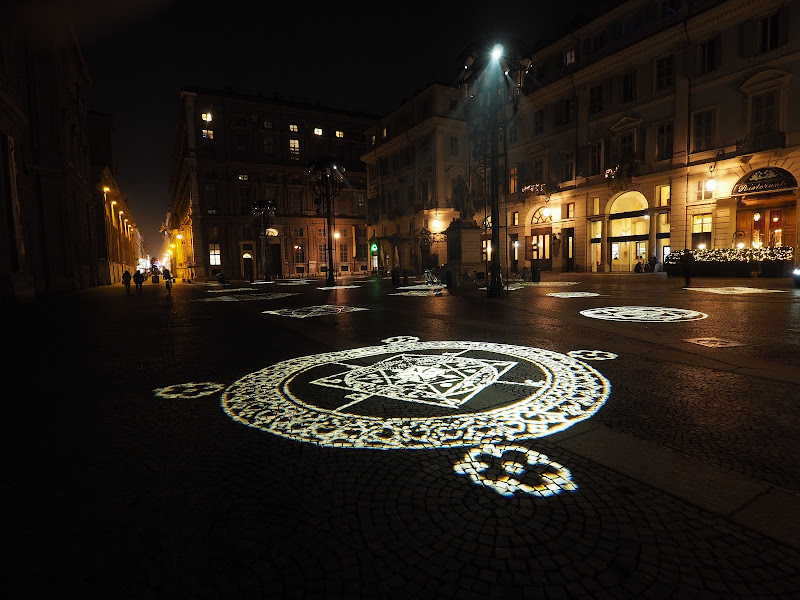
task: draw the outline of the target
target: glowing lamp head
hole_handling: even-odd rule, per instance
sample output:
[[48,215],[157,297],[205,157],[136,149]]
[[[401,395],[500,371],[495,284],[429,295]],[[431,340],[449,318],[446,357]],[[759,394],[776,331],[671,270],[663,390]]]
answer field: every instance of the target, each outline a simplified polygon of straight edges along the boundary
[[706,191],[711,192],[712,192],[716,189],[717,185],[715,179],[711,178],[706,181],[705,186]]
[[543,216],[548,217],[551,215],[551,209],[550,211],[549,207],[545,207],[542,212]]
[[737,245],[737,248],[740,249],[744,248],[744,244],[743,242],[739,242]]
[[493,47],[493,48],[491,52],[491,56],[493,60],[499,60],[503,53],[503,49],[502,45],[498,44]]
[[759,221],[761,217],[760,213],[756,212],[753,217],[754,222],[755,221]]
[[699,244],[698,247],[699,250],[704,250],[706,249],[706,245],[704,244]]
[[432,226],[437,229],[440,227],[440,222],[438,219],[434,219],[432,222]]

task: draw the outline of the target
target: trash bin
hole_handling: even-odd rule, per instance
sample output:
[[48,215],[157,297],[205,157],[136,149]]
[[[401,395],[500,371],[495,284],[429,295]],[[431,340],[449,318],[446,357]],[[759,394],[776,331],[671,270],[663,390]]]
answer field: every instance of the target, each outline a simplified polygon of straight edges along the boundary
[[159,276],[157,275],[153,275],[152,278],[152,283],[158,283],[159,281]]
[[540,268],[533,266],[532,271],[531,278],[532,282],[540,282]]

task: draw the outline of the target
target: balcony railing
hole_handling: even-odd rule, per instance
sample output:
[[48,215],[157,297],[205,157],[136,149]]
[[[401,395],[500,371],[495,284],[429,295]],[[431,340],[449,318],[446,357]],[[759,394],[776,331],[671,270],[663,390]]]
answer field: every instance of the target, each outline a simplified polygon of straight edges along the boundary
[[773,132],[757,136],[752,136],[745,138],[736,140],[736,150],[737,154],[747,154],[777,148],[785,148],[786,136],[784,132]]

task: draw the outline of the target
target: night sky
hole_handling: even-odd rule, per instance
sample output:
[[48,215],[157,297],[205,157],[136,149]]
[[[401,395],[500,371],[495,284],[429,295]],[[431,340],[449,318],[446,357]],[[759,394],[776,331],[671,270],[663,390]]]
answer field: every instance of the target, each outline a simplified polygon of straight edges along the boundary
[[168,171],[180,89],[191,86],[219,89],[229,85],[241,93],[281,94],[284,98],[383,116],[431,82],[455,83],[462,68],[459,57],[470,44],[489,39],[517,39],[532,47],[542,40],[559,39],[578,15],[595,15],[620,1],[584,0],[439,3],[420,2],[359,4],[343,3],[292,2],[279,9],[277,3],[235,0],[62,0],[71,6],[91,78],[89,108],[115,117],[114,151],[119,185],[143,234],[148,252],[153,255],[161,251],[159,228],[168,208]]

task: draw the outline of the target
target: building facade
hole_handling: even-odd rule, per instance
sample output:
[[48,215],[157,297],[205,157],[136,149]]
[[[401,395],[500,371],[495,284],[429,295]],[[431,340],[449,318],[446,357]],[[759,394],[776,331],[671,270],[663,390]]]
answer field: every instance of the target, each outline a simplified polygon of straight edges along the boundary
[[4,28],[0,43],[0,228],[4,242],[0,248],[0,287],[3,303],[34,299],[41,295],[97,285],[97,242],[93,226],[94,214],[87,129],[87,92],[90,81],[86,64],[74,31],[66,22],[37,27],[20,16],[16,28]]
[[340,193],[333,199],[333,268],[340,274],[362,273],[368,270],[366,222],[366,174],[359,158],[366,150],[365,131],[378,117],[284,100],[277,96],[270,98],[217,90],[187,89],[181,92],[169,179],[170,208],[166,218],[164,255],[176,277],[204,281],[216,281],[219,272],[228,280],[262,280],[271,278],[319,276],[327,273],[327,220],[314,187],[313,162],[323,155],[338,163],[343,174]]
[[[452,181],[456,167],[448,153],[457,138],[464,149],[462,167],[477,207],[476,223],[483,228],[484,259],[491,255],[491,171],[497,172],[501,263],[506,275],[525,266],[554,271],[633,271],[637,263],[655,257],[660,264],[672,252],[683,249],[738,250],[756,258],[766,251],[798,247],[798,178],[800,174],[800,112],[792,108],[800,101],[800,83],[794,75],[800,65],[800,10],[789,0],[697,0],[628,0],[557,41],[530,52],[500,58],[505,74],[500,86],[484,91],[471,79],[434,128],[432,115],[427,130],[404,116],[439,90],[426,90],[372,128],[370,153],[364,158],[369,170],[370,214],[375,216],[374,235],[406,233],[390,210],[405,203],[393,196],[412,179],[401,168],[409,151],[419,157],[423,145],[437,148],[434,181]],[[471,104],[500,91],[503,104],[495,121],[470,120]],[[434,199],[458,197],[446,183],[425,196]],[[415,222],[428,216],[418,201],[403,218]],[[416,166],[414,196],[423,195],[424,166]],[[480,160],[496,126],[494,160]],[[477,54],[463,66],[469,71]]]

